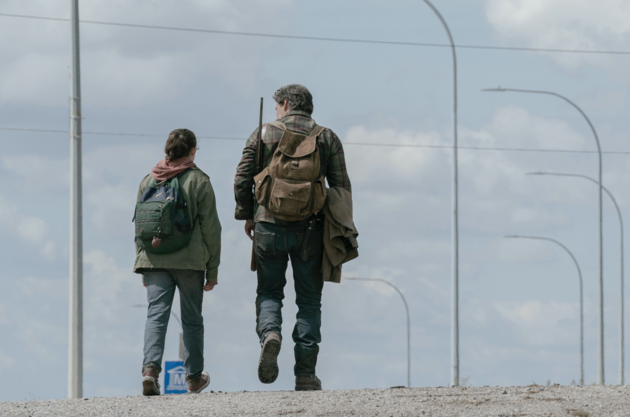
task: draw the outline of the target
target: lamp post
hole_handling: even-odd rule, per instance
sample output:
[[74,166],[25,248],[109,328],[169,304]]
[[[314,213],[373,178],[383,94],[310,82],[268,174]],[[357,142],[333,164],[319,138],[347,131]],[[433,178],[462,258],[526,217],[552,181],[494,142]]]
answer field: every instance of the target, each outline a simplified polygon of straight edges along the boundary
[[451,307],[452,311],[451,316],[451,385],[455,386],[459,386],[459,377],[460,373],[459,360],[459,245],[458,222],[458,101],[456,48],[449,28],[445,20],[435,6],[428,0],[422,0],[429,6],[439,19],[445,30],[451,45],[453,73],[453,133],[452,178],[452,217],[451,221],[452,243],[452,250],[451,254],[452,258],[451,266],[452,270],[451,276],[452,284]]
[[583,315],[583,281],[580,267],[575,257],[567,247],[558,241],[554,239],[544,237],[513,235],[512,235],[510,236],[505,236],[505,238],[518,238],[540,240],[550,241],[562,247],[570,256],[575,264],[578,272],[579,280],[580,311],[580,385],[584,385],[584,348]]
[[348,278],[343,278],[349,280],[366,281],[381,282],[388,285],[398,292],[404,304],[406,310],[407,328],[407,387],[411,388],[410,379],[410,318],[408,305],[405,298],[403,294],[395,285],[388,281],[383,279],[369,278],[355,278],[352,277]]
[[[606,192],[611,199],[616,209],[619,218],[620,226],[620,309],[620,355],[619,384],[624,386],[624,365],[625,361],[624,350],[624,312],[625,308],[624,295],[624,235],[623,220],[621,211],[613,195],[606,187],[602,185],[603,192]],[[578,174],[555,173],[543,172],[533,172],[526,175],[548,175],[553,176],[576,177],[583,178],[597,184],[597,180],[587,176]]]
[[602,199],[602,158],[600,142],[596,131],[590,120],[581,108],[567,98],[559,94],[553,92],[537,90],[531,90],[504,88],[491,88],[481,90],[487,92],[515,92],[520,93],[543,94],[557,97],[565,101],[575,108],[584,118],[592,131],[597,145],[598,155],[598,185],[599,231],[599,348],[598,357],[599,361],[598,372],[598,382],[601,386],[605,384],[604,353],[604,295],[603,272],[603,222]]
[[71,25],[72,59],[70,110],[70,162],[71,187],[70,218],[69,313],[69,345],[68,398],[81,398],[83,394],[83,275],[82,200],[81,123],[80,57],[79,26],[79,19],[78,0],[71,0]]

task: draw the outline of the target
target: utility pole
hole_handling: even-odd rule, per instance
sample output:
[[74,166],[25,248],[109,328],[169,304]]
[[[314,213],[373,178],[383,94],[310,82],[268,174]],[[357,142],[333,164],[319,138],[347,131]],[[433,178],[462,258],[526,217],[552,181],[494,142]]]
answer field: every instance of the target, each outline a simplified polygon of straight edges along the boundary
[[80,78],[79,19],[78,0],[71,0],[72,71],[71,76],[70,117],[70,182],[71,186],[70,219],[70,287],[69,308],[69,363],[68,394],[69,398],[81,398],[83,394],[83,267],[82,236],[82,183],[81,174],[82,170],[81,157],[81,101]]

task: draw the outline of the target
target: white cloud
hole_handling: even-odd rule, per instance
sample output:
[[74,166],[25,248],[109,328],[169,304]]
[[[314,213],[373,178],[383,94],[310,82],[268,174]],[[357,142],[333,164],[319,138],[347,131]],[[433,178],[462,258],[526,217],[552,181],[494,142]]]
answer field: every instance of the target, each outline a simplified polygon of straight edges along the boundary
[[[227,84],[241,93],[254,87],[253,75],[259,68],[259,62],[274,41],[269,39],[228,45],[224,42],[212,42],[218,35],[88,24],[81,24],[81,71],[84,101],[92,104],[121,107],[152,105],[176,99],[187,93],[194,84],[196,92],[199,88],[199,80],[204,78],[219,85]],[[6,57],[0,65],[0,103],[32,103],[52,105],[67,101],[70,69],[70,32],[68,23],[4,17],[0,33],[0,51]],[[139,2],[117,1],[94,1],[80,4],[81,19],[150,25],[235,31],[249,29],[256,23],[273,19],[276,30],[286,25],[280,17],[291,12],[292,0],[247,1],[236,4],[225,0],[162,2],[144,0]],[[26,7],[22,1],[0,0],[0,6],[6,13],[27,14],[49,17],[69,17],[69,6],[66,2],[35,0]],[[189,16],[181,21],[174,21],[172,16]]]
[[[500,236],[509,232],[515,226],[532,230],[566,226],[571,222],[559,204],[569,201],[576,202],[587,202],[591,196],[578,187],[558,187],[558,183],[524,175],[542,169],[551,171],[580,172],[584,169],[577,160],[555,165],[551,170],[540,164],[544,159],[517,152],[483,151],[461,149],[459,155],[461,228],[495,232]],[[446,228],[450,221],[445,215],[450,206],[451,150],[447,149],[353,146],[347,145],[347,162],[356,196],[355,211],[358,226],[367,221],[392,222],[399,218],[419,219],[430,218],[433,224],[443,222]],[[477,130],[461,127],[460,146],[538,149],[584,149],[590,144],[565,121],[536,116],[519,107],[509,106],[498,110],[487,125]],[[370,130],[360,126],[349,129],[345,142],[355,142],[449,146],[448,137],[435,132],[415,134],[388,129]],[[383,249],[382,253],[399,255],[422,248],[419,242],[404,241],[408,249],[396,249],[396,245]],[[434,241],[430,246],[436,249]]]
[[474,136],[482,144],[492,146],[519,147],[551,149],[566,149],[583,150],[588,146],[594,145],[592,141],[586,142],[585,138],[564,120],[552,119],[533,115],[523,108],[516,106],[509,106],[500,109],[495,113],[491,122],[487,127],[488,134]]
[[69,185],[69,164],[68,159],[58,159],[45,156],[30,154],[13,155],[2,157],[2,167],[11,174],[15,176],[14,180],[17,181],[20,187],[31,192],[35,192],[40,193],[45,190],[56,192],[62,190],[67,192]]
[[46,221],[40,218],[23,214],[16,205],[13,204],[0,195],[0,228],[13,234],[29,245],[39,248],[40,253],[46,260],[54,260],[57,254],[56,247],[56,242],[49,239],[49,227]]
[[542,346],[550,346],[579,341],[579,307],[572,303],[545,303],[538,301],[527,301],[525,302],[500,302],[495,304],[496,311],[506,320],[518,329],[519,339],[527,345]]
[[84,258],[86,282],[90,283],[86,288],[85,294],[87,314],[91,320],[105,321],[105,323],[115,323],[119,318],[122,311],[132,305],[132,299],[129,295],[128,286],[134,286],[142,289],[142,283],[140,275],[134,274],[130,265],[121,268],[113,257],[100,250],[93,250],[84,254]]
[[35,243],[36,244],[42,242],[48,233],[48,227],[45,221],[39,218],[30,217],[26,217],[21,218],[17,224],[17,231],[22,238],[31,243]]
[[[0,103],[21,103],[38,101],[39,103],[52,104],[63,94],[61,87],[65,83],[69,86],[69,69],[64,59],[60,59],[59,55],[55,55],[48,53],[31,53],[20,55],[16,60],[6,60],[4,65],[0,64],[0,92]],[[41,94],[49,91],[54,94]]]
[[[361,183],[379,181],[380,185],[389,178],[383,174],[389,174],[397,176],[403,179],[419,179],[423,176],[430,175],[431,170],[439,163],[427,153],[412,151],[408,148],[397,148],[378,146],[363,146],[359,148],[354,148],[348,159],[354,164],[351,169],[353,182]],[[440,136],[436,132],[428,133],[399,132],[393,129],[368,130],[365,126],[357,126],[349,129],[345,136],[345,142],[355,142],[375,144],[420,145],[437,145],[441,144]]]
[[[498,34],[506,38],[524,43],[528,46],[539,48],[607,50],[626,50],[630,36],[630,3],[624,0],[487,0],[485,6],[487,19]],[[590,56],[583,54],[553,54],[555,60],[568,68],[586,63],[598,65],[607,65],[612,62],[607,56]]]

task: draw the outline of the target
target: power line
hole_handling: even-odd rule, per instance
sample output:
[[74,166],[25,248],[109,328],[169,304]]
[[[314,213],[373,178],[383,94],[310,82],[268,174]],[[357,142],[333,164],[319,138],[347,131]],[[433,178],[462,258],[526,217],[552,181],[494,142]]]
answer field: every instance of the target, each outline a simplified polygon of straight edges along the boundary
[[[516,148],[496,147],[457,146],[459,150],[496,151],[523,152],[565,153],[592,154],[597,154],[597,151],[581,150],[551,149]],[[453,147],[449,145],[404,144],[371,143],[353,142],[343,142],[343,145],[408,148],[450,149]],[[114,136],[131,137],[165,138],[165,135],[115,132],[98,132],[84,131],[84,135]],[[44,129],[20,128],[0,127],[0,130],[9,131],[27,132],[48,133],[63,133],[68,134],[68,130]],[[222,140],[244,142],[246,138],[215,136],[195,136],[199,139]],[[630,151],[602,151],[602,154],[607,154],[630,155]]]
[[[572,153],[593,154],[597,154],[597,151],[581,150],[549,149],[539,149],[517,148],[491,147],[458,146],[458,149],[463,150],[503,151],[522,152],[534,152],[557,153]],[[378,146],[387,147],[423,148],[429,148],[450,149],[454,148],[450,145],[422,145],[400,144],[368,143],[348,142],[343,142],[344,145]],[[630,152],[618,151],[602,151],[602,154],[613,154],[630,155]]]
[[[357,39],[303,36],[260,33],[187,28],[165,26],[110,22],[86,20],[80,20],[81,23],[113,26],[175,31],[218,34],[285,39],[351,43],[409,46],[434,47],[441,47],[450,48],[451,44],[411,42]],[[630,55],[630,51],[610,51],[552,48],[510,47],[479,45],[456,45],[457,48],[464,49],[491,50],[527,51],[559,53],[602,54],[623,55]],[[0,16],[8,17],[32,19],[55,21],[69,21],[69,19],[37,16],[0,13]]]
[[[99,132],[83,131],[82,134],[93,135],[120,136],[131,137],[153,137],[164,138],[166,135],[148,134],[131,133],[109,132]],[[11,131],[29,132],[46,133],[70,133],[66,130],[44,129],[20,128],[0,127],[0,130]],[[207,136],[196,136],[197,138],[219,140],[229,140],[244,141],[245,139],[241,138],[229,137]]]

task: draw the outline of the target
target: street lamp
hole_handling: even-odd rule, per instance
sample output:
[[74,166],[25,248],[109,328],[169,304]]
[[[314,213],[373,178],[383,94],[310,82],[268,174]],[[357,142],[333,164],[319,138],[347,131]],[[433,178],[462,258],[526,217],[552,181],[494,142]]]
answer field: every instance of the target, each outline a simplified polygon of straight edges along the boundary
[[576,259],[569,249],[561,243],[554,239],[543,237],[513,235],[509,236],[505,236],[505,238],[518,238],[540,240],[550,241],[562,247],[571,257],[577,269],[579,278],[580,311],[580,385],[584,385],[584,371],[583,367],[584,361],[584,348],[583,315],[583,283],[581,271],[578,263]]
[[446,22],[436,7],[428,0],[422,0],[429,6],[439,19],[445,30],[451,45],[453,69],[453,152],[452,175],[452,224],[451,228],[452,234],[452,267],[451,334],[451,385],[455,386],[459,386],[459,276],[459,246],[458,223],[458,104],[457,81],[457,69],[456,48],[449,28]]
[[[619,218],[620,226],[620,260],[621,264],[620,291],[620,360],[620,369],[619,371],[620,385],[624,385],[624,365],[625,361],[624,356],[624,308],[625,304],[624,299],[624,236],[623,221],[621,211],[613,195],[606,187],[602,185],[602,189],[609,195],[616,209]],[[578,177],[586,179],[596,184],[597,184],[597,180],[587,176],[578,174],[552,173],[546,172],[533,172],[526,175],[545,175],[571,177]]]
[[351,277],[347,278],[343,278],[349,280],[366,281],[370,281],[381,282],[388,285],[398,292],[401,297],[404,304],[406,310],[407,326],[407,387],[411,388],[410,379],[410,318],[408,305],[405,298],[403,294],[395,285],[388,281],[383,279],[369,278],[355,278]]
[[596,131],[590,120],[581,108],[567,98],[557,93],[547,91],[500,88],[495,88],[483,89],[484,92],[513,92],[551,95],[559,98],[567,102],[580,112],[588,124],[593,133],[597,145],[598,155],[598,185],[599,227],[599,358],[598,381],[600,385],[605,385],[604,366],[604,295],[603,272],[603,222],[602,199],[602,158],[600,142]]

